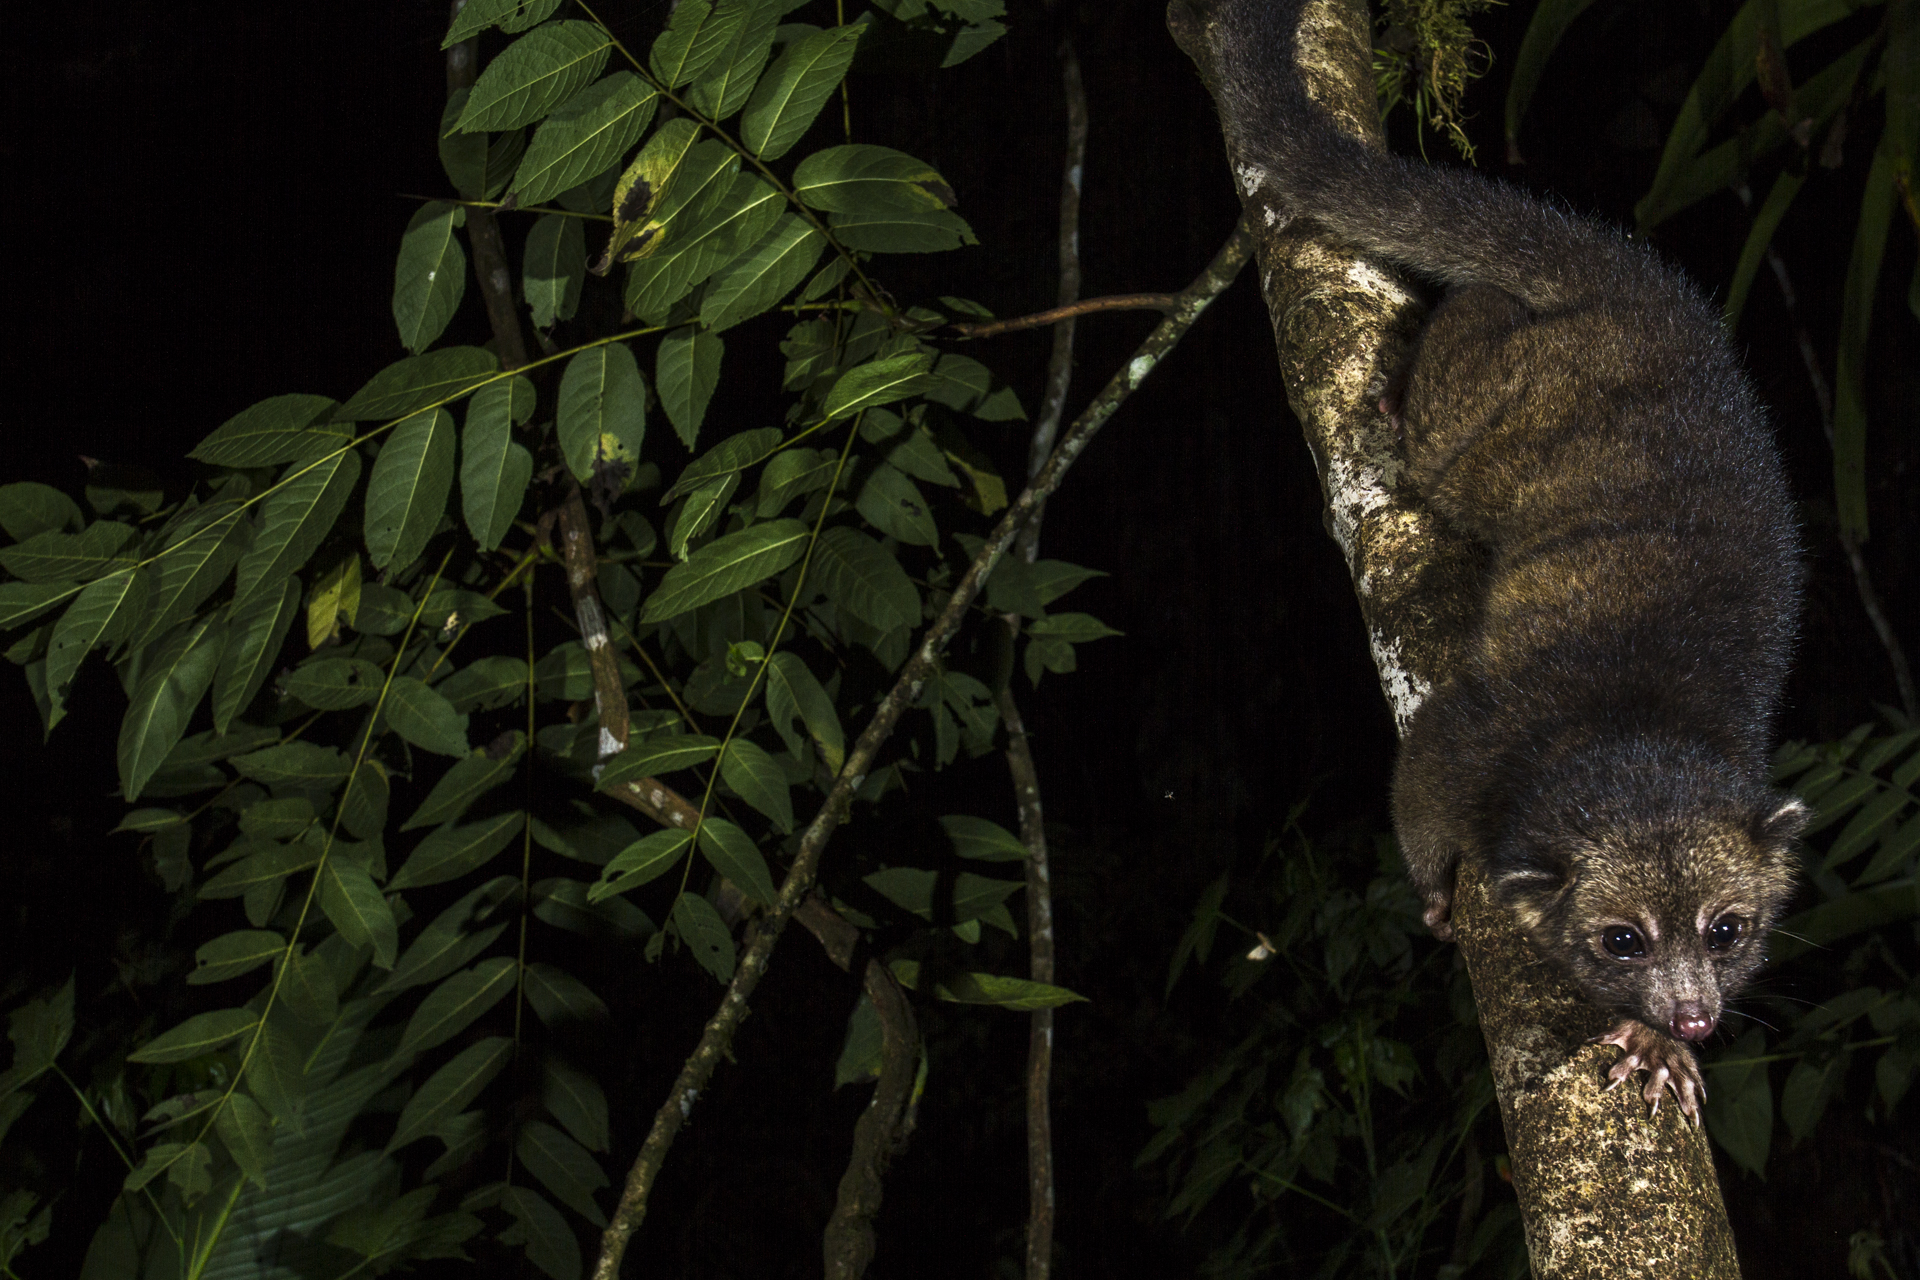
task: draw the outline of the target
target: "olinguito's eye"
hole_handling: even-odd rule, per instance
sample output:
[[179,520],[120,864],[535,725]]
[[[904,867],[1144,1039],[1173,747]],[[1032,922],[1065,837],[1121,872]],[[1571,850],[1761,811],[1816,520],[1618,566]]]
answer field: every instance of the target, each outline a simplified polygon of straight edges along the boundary
[[1645,955],[1645,947],[1640,933],[1631,927],[1616,925],[1604,929],[1601,935],[1602,946],[1609,954],[1622,959],[1638,958]]
[[1746,931],[1746,921],[1738,916],[1728,915],[1715,920],[1706,931],[1706,940],[1709,951],[1727,951],[1738,942]]

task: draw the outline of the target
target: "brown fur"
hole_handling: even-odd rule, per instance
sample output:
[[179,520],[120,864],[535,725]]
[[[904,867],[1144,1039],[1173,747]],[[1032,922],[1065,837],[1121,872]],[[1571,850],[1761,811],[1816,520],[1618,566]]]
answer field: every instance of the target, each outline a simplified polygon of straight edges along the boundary
[[[1236,28],[1218,85],[1239,118],[1265,120],[1236,141],[1292,206],[1342,239],[1450,286],[1391,393],[1416,484],[1437,513],[1488,546],[1479,625],[1464,664],[1414,715],[1396,773],[1393,807],[1404,855],[1435,932],[1447,937],[1453,878],[1461,857],[1477,858],[1540,954],[1561,967],[1596,1005],[1623,1018],[1611,1039],[1629,1054],[1617,1070],[1649,1069],[1651,1101],[1667,1082],[1694,1115],[1698,1072],[1682,1042],[1703,1039],[1760,960],[1766,934],[1790,895],[1803,806],[1766,786],[1770,727],[1791,646],[1802,576],[1789,498],[1764,417],[1707,300],[1638,243],[1480,176],[1385,156],[1340,133],[1305,96],[1292,61],[1300,1],[1223,0],[1212,19]],[[1612,954],[1606,940],[1629,927],[1640,942],[1638,954]]]

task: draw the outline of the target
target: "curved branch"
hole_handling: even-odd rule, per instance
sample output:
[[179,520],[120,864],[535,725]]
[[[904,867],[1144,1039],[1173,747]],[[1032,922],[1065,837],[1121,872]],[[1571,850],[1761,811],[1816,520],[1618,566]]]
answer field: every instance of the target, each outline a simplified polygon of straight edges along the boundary
[[[1629,1275],[1738,1276],[1731,1237],[1706,1136],[1670,1107],[1651,1120],[1634,1090],[1601,1091],[1613,1051],[1589,1043],[1606,1018],[1534,956],[1507,916],[1492,905],[1474,868],[1463,865],[1454,900],[1455,932],[1465,956],[1487,1043],[1535,1274],[1540,1280]],[[1348,562],[1380,679],[1401,732],[1425,694],[1457,665],[1477,610],[1477,551],[1427,511],[1405,473],[1390,423],[1377,409],[1380,393],[1421,319],[1419,304],[1381,265],[1311,236],[1263,185],[1265,173],[1238,153],[1236,141],[1261,124],[1243,113],[1258,106],[1217,97],[1236,183],[1258,235],[1261,277],[1290,401],[1319,469],[1330,529]],[[1312,95],[1345,129],[1383,146],[1373,95],[1368,17],[1359,0],[1308,0],[1301,24],[1299,66]],[[1168,27],[1211,88],[1221,51],[1246,22],[1222,19],[1237,8],[1268,0],[1171,0]]]
[[985,581],[1027,520],[1054,490],[1103,425],[1213,300],[1236,276],[1251,254],[1253,243],[1242,222],[1203,273],[1182,294],[1181,306],[1165,318],[1074,424],[1043,469],[1011,505],[916,648],[852,749],[819,811],[805,829],[775,905],[767,912],[740,960],[727,991],[659,1110],[627,1177],[620,1200],[604,1233],[594,1280],[616,1280],[627,1243],[644,1220],[650,1191],[675,1137],[728,1049],[784,927],[811,892],[827,840],[849,811],[854,792],[865,779],[892,730],[936,670],[940,654],[961,625]]
[[1009,332],[1044,327],[1071,321],[1079,316],[1101,311],[1122,310],[1145,310],[1170,311],[1179,301],[1181,295],[1162,293],[1135,293],[1100,297],[1077,301],[1025,316],[984,322],[956,322],[948,326],[963,338],[974,339],[995,336]]

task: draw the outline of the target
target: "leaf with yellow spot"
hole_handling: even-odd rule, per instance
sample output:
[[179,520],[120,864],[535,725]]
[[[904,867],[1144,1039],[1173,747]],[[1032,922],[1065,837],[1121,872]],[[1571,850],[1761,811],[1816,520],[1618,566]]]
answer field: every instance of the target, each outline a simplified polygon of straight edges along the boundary
[[594,273],[604,275],[614,263],[646,256],[655,250],[662,226],[655,218],[672,183],[698,137],[698,124],[683,116],[668,122],[658,129],[616,184],[613,205],[614,227],[605,256],[593,267]]
[[336,638],[343,626],[353,626],[359,609],[362,578],[359,555],[355,552],[336,565],[323,576],[316,586],[307,610],[307,635],[310,648],[316,650]]

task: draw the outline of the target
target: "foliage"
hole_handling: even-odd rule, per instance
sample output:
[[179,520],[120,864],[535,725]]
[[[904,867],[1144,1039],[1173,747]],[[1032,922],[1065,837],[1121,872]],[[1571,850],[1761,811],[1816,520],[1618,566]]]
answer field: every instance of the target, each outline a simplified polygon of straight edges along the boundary
[[1485,74],[1491,58],[1484,43],[1475,39],[1467,21],[1473,14],[1485,11],[1501,0],[1384,0],[1377,20],[1381,36],[1373,51],[1374,78],[1383,116],[1404,103],[1411,106],[1419,129],[1417,135],[1424,154],[1425,132],[1429,128],[1445,137],[1462,157],[1472,162],[1475,150],[1464,128],[1462,101],[1469,82]]
[[[1258,942],[1250,953],[1227,960],[1217,974],[1250,1025],[1239,1044],[1179,1094],[1150,1104],[1150,1118],[1160,1129],[1139,1160],[1166,1165],[1170,1190],[1169,1213],[1192,1222],[1210,1209],[1235,1224],[1229,1241],[1210,1257],[1206,1274],[1225,1277],[1283,1272],[1329,1276],[1423,1274],[1450,1257],[1440,1275],[1520,1276],[1527,1272],[1516,1207],[1510,1198],[1481,1215],[1476,1204],[1457,1227],[1459,1197],[1485,1180],[1476,1130],[1496,1124],[1491,1079],[1464,969],[1452,952],[1426,944],[1419,908],[1390,839],[1361,837],[1316,846],[1297,825],[1302,806],[1250,876],[1223,875],[1207,889],[1175,954],[1168,987],[1179,981],[1189,961],[1206,963],[1222,922]],[[1222,911],[1230,893],[1270,927],[1253,931]]]
[[[846,26],[783,22],[794,0],[682,0],[644,58],[553,0],[470,0],[445,43],[500,30],[507,42],[445,109],[439,151],[457,199],[424,203],[401,239],[391,309],[405,356],[346,397],[283,394],[241,411],[195,446],[202,479],[186,497],[90,487],[88,506],[31,481],[1,487],[0,621],[51,733],[89,656],[103,649],[128,699],[116,755],[129,832],[208,933],[188,983],[213,989],[190,1017],[123,1046],[83,1084],[60,1069],[73,1023],[72,985],[12,1012],[13,1065],[0,1082],[0,1136],[57,1077],[127,1169],[123,1193],[93,1237],[85,1277],[345,1276],[456,1256],[489,1235],[558,1280],[581,1273],[580,1230],[603,1226],[611,1102],[572,1034],[610,1019],[609,999],[568,970],[559,930],[655,963],[680,951],[726,983],[743,923],[772,899],[798,820],[841,771],[849,743],[1007,497],[967,430],[1024,416],[1011,390],[926,336],[968,302],[898,308],[875,276],[880,255],[935,252],[974,242],[937,170],[884,146],[818,144],[852,59],[884,23],[931,42],[951,66],[1001,33],[996,3],[895,3]],[[953,961],[989,926],[1011,933],[1021,845],[993,823],[962,813],[945,819],[951,849],[895,848],[863,874],[859,924],[907,941],[893,971],[918,983],[931,936],[946,935],[929,988],[939,998],[1025,1010],[1076,996]],[[440,343],[467,294],[465,232],[490,210],[527,220],[519,285],[546,354],[515,370],[490,349]],[[858,787],[871,806],[920,771],[990,748],[1006,665],[974,674],[949,666],[920,693],[914,738]],[[1074,644],[1111,633],[1087,615],[1048,610],[1091,571],[1047,562],[1003,564],[988,604],[1021,619],[1029,672],[1072,670]],[[768,367],[784,369],[785,421],[740,429],[709,414],[718,397]],[[47,1235],[50,1211],[29,1186],[0,1199],[0,1262]],[[864,1079],[878,1051],[870,1010],[854,1015],[840,1079]],[[590,581],[564,582],[569,503],[599,550]],[[691,826],[642,832],[620,806],[692,814]],[[618,332],[588,320],[624,312],[641,322]],[[792,323],[745,325],[779,308]]]
[[[1778,166],[1770,191],[1756,212],[1727,293],[1725,313],[1729,326],[1738,320],[1756,274],[1782,219],[1811,177],[1841,168],[1847,147],[1863,145],[1870,98],[1881,96],[1885,111],[1862,192],[1844,278],[1831,429],[1836,504],[1842,538],[1855,543],[1867,540],[1865,355],[1887,237],[1897,209],[1920,231],[1920,214],[1912,195],[1916,157],[1920,155],[1920,14],[1913,0],[1746,0],[1726,27],[1681,105],[1649,189],[1635,209],[1642,234],[1708,196],[1729,190],[1745,191],[1760,169]],[[1516,140],[1520,118],[1560,37],[1591,0],[1545,0],[1535,11],[1510,87],[1506,118],[1509,146]],[[1801,41],[1825,49],[1837,47],[1821,33],[1852,22],[1854,40],[1820,69],[1795,80],[1786,52]],[[1745,104],[1748,87],[1757,89],[1757,110],[1734,121],[1730,137],[1720,123]],[[1920,267],[1907,294],[1910,307],[1920,316]],[[1864,15],[1878,9],[1878,26],[1867,29]]]
[[1739,1166],[1756,1175],[1764,1172],[1779,1120],[1793,1145],[1808,1139],[1831,1104],[1845,1099],[1877,1124],[1886,1122],[1908,1093],[1920,1064],[1920,981],[1912,948],[1916,875],[1920,873],[1920,799],[1911,788],[1920,774],[1920,730],[1899,723],[1891,731],[1864,724],[1840,741],[1822,744],[1788,743],[1776,756],[1775,779],[1798,792],[1816,811],[1808,835],[1806,875],[1814,902],[1779,925],[1770,951],[1780,970],[1753,1002],[1766,1010],[1713,1063],[1706,1117],[1709,1131]]

